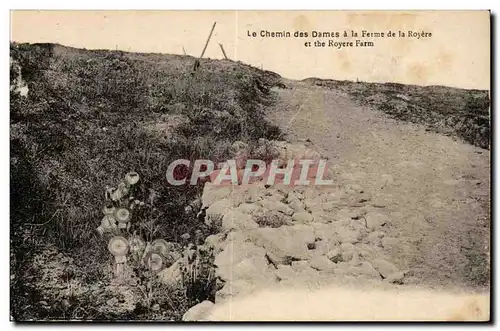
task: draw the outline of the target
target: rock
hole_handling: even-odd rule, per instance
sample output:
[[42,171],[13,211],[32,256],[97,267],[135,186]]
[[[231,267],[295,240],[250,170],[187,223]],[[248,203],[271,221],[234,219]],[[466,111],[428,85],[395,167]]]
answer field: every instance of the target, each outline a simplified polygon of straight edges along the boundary
[[318,276],[318,271],[312,268],[307,261],[293,261],[291,265],[292,270],[293,270],[297,273],[296,277],[297,279],[302,278],[302,279],[307,278],[305,279],[310,278],[308,279],[314,278]]
[[403,272],[396,272],[390,275],[384,280],[390,283],[397,284],[403,284],[403,280],[405,276]]
[[276,271],[275,272],[276,276],[278,279],[278,281],[293,279],[295,277],[296,273],[292,268],[291,266],[287,265],[278,265],[278,267]]
[[[239,242],[237,243],[231,242],[226,245],[224,250],[215,257],[214,263],[217,268],[216,275],[225,281],[233,281],[231,280],[246,278],[246,276],[239,273],[240,271],[244,273],[245,264],[241,265],[238,270],[234,268],[241,262],[249,259],[246,263],[247,267],[249,263],[259,264],[262,268],[262,262],[267,263],[265,256],[266,252],[262,247],[258,247],[252,243],[248,242]],[[257,272],[261,273],[265,270],[257,270]]]
[[381,241],[383,247],[387,249],[390,249],[397,246],[398,244],[398,239],[393,237],[383,237]]
[[337,238],[336,237],[336,233],[335,229],[336,227],[332,225],[323,223],[319,223],[315,221],[310,225],[314,228],[315,237],[324,241],[332,241]]
[[157,275],[160,281],[164,284],[174,288],[179,286],[182,282],[182,268],[183,264],[179,259],[178,261],[174,262],[171,266],[159,272]]
[[328,204],[324,202],[323,202],[321,197],[317,197],[313,198],[307,198],[303,200],[303,203],[307,211],[323,211],[324,208],[328,206]]
[[302,193],[295,191],[293,191],[288,193],[286,200],[287,203],[291,203],[293,200],[297,200],[301,201],[304,198]]
[[354,229],[350,227],[346,226],[340,226],[336,228],[337,237],[341,244],[342,243],[348,243],[352,244],[358,242],[361,238],[361,233],[359,229]]
[[371,245],[360,243],[362,244],[357,244],[356,249],[361,257],[365,260],[371,260],[376,257],[376,254],[372,246]]
[[248,280],[240,279],[241,280],[236,280],[225,283],[223,287],[217,292],[215,296],[215,300],[216,304],[236,296],[249,294],[255,289],[256,285],[252,282]]
[[225,214],[222,219],[222,228],[224,231],[237,230],[245,230],[258,228],[258,224],[253,220],[252,216],[243,213],[236,210],[228,210]]
[[332,213],[336,212],[340,203],[340,201],[326,201],[322,203],[321,206],[322,211]]
[[199,321],[204,319],[209,313],[212,308],[213,308],[214,304],[213,302],[206,300],[192,307],[183,315],[182,320],[185,321]]
[[387,215],[381,213],[375,212],[370,212],[365,215],[365,216],[367,227],[370,229],[378,229],[386,224],[389,220]]
[[355,246],[350,243],[342,243],[340,246],[340,250],[342,258],[342,261],[346,262],[350,261],[356,263],[359,259],[359,252],[358,250]]
[[303,191],[298,191],[304,188],[302,187],[297,187],[295,191],[294,192],[297,197],[300,201],[304,201],[305,198],[304,197]]
[[206,238],[205,241],[206,246],[210,247],[212,248],[215,255],[219,254],[224,248],[224,243],[223,238],[221,234],[217,234],[215,235],[211,235]]
[[324,212],[314,212],[314,210],[311,214],[312,217],[314,222],[323,223],[323,224],[327,224],[332,222],[331,218]]
[[380,279],[380,275],[374,267],[369,262],[365,261],[363,261],[354,267],[358,274],[360,275],[364,275],[368,276],[372,278],[376,278]]
[[357,251],[356,246],[352,245],[354,244],[348,243],[342,243],[340,246],[341,251]]
[[155,304],[151,307],[152,311],[159,311],[160,309],[160,305],[157,303]]
[[204,185],[203,193],[201,198],[202,204],[202,209],[210,206],[217,201],[227,198],[232,193],[231,187],[227,186],[215,185],[209,182]]
[[345,195],[343,191],[339,190],[335,190],[335,191],[324,192],[321,196],[324,201],[333,204],[339,204],[344,196]]
[[219,227],[223,224],[221,222],[224,215],[228,210],[232,208],[232,202],[228,199],[223,199],[218,201],[217,201],[210,205],[206,211],[205,220],[205,224],[209,226]]
[[366,224],[364,218],[360,217],[356,217],[356,218],[350,220],[350,221],[348,224],[348,226],[361,232],[362,237],[363,236],[369,232],[371,232],[371,230],[367,229]]
[[254,203],[262,200],[264,196],[265,192],[265,188],[263,184],[261,185],[262,184],[252,183],[254,184],[248,186],[244,192],[244,202],[249,203]]
[[293,191],[293,186],[284,184],[282,183],[275,183],[273,186],[276,191],[284,196],[285,198],[288,197],[288,194]]
[[285,197],[283,195],[279,194],[274,194],[270,196],[268,196],[267,195],[266,200],[279,202],[283,202],[285,199]]
[[314,233],[316,240],[316,248],[314,254],[318,255],[323,255],[327,253],[338,246],[340,243],[337,237],[337,234],[335,230],[335,227],[330,224],[318,223],[314,220],[314,222],[310,225],[314,227]]
[[236,193],[233,191],[232,195],[228,198],[232,203],[232,207],[237,208],[241,205],[245,203],[246,203],[244,195],[240,195]]
[[310,186],[310,185],[304,187],[303,196],[304,196],[304,200],[313,200],[317,199],[318,202],[322,202],[321,198],[319,198],[320,192],[319,188],[315,186]]
[[[228,237],[228,242],[224,250],[215,257],[214,263],[218,268],[225,266],[233,265],[238,263],[247,258],[255,256],[265,256],[265,250],[261,247],[259,247],[252,243],[244,240],[239,236],[231,240],[230,241]],[[237,232],[231,232],[234,233],[239,233]]]
[[279,196],[280,198],[279,202],[282,198],[283,200],[285,199],[285,195],[281,193],[278,189],[272,187],[268,187],[265,191],[265,196],[269,198],[269,197],[276,196],[276,197]]
[[293,261],[292,263],[291,261],[291,266],[292,270],[297,271],[301,271],[307,269],[311,268],[310,267],[307,261]]
[[332,240],[319,240],[315,242],[315,249],[313,253],[315,255],[319,255],[317,256],[324,255],[328,255],[326,254],[334,249],[335,249],[338,244],[338,241],[337,243],[333,237]]
[[340,254],[342,254],[342,261],[347,262],[351,262],[355,263],[355,262],[359,261],[359,259],[358,252],[354,251],[344,251]]
[[225,241],[227,243],[232,243],[236,245],[240,245],[239,244],[244,242],[247,241],[248,237],[247,234],[241,231],[232,231],[228,233],[226,238]]
[[332,271],[334,270],[336,266],[328,257],[324,256],[315,256],[309,260],[309,265],[314,269],[315,269],[319,271]]
[[253,218],[257,224],[261,227],[269,227],[276,228],[280,227],[284,225],[292,225],[292,218],[280,212],[273,210],[263,210],[254,214]]
[[293,214],[292,219],[293,222],[301,224],[305,224],[309,223],[313,221],[313,218],[311,214],[307,212],[297,212]]
[[372,263],[373,267],[378,271],[383,278],[387,278],[389,276],[398,272],[399,271],[395,265],[385,260],[380,259],[376,259],[372,261]]
[[376,279],[380,279],[380,275],[373,267],[369,262],[364,261],[357,264],[358,265],[354,265],[344,262],[337,263],[337,268],[333,271],[337,275],[344,276],[367,277]]
[[380,246],[381,244],[381,238],[383,238],[384,234],[384,232],[379,231],[375,231],[370,233],[366,236],[366,242],[375,246]]
[[294,210],[296,212],[304,211],[305,209],[305,207],[303,203],[297,198],[293,199],[288,202],[288,206]]
[[259,201],[260,205],[265,208],[269,210],[273,210],[278,211],[286,215],[291,216],[294,212],[294,210],[283,203],[278,201],[274,201],[262,200],[263,201]]
[[345,262],[343,258],[341,249],[337,248],[332,249],[334,250],[329,251],[326,255],[329,260],[336,264],[341,262]]
[[252,215],[255,212],[260,208],[259,206],[253,203],[241,203],[236,209],[236,210],[246,214]]
[[283,226],[279,228],[261,228],[252,230],[249,236],[252,242],[256,245],[264,248],[270,259],[276,264],[289,264],[291,260],[303,260],[309,258],[311,255],[308,246],[315,243],[315,237],[313,228],[305,225],[296,225],[294,226]]
[[347,193],[363,193],[364,191],[362,187],[360,185],[356,184],[347,184],[344,188]]
[[337,275],[343,276],[345,275],[349,275],[352,267],[348,263],[341,261],[337,263],[334,272]]
[[333,226],[337,227],[341,226],[345,227],[349,227],[351,225],[351,221],[353,220],[349,219],[339,219],[341,220],[337,220]]
[[257,255],[247,258],[246,258],[233,266],[231,272],[231,280],[247,279],[253,281],[264,282],[272,278],[269,273],[270,272],[268,263],[265,255]]

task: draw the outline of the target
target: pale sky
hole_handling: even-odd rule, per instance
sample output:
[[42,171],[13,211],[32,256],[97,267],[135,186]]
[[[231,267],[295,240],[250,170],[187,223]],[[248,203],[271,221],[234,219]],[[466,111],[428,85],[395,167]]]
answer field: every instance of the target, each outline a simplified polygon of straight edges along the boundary
[[[189,55],[199,56],[213,22],[218,21],[213,35],[204,57],[223,58],[218,44],[222,43],[229,58],[274,71],[287,78],[298,79],[313,77],[380,82],[390,81],[409,84],[428,85],[443,85],[467,88],[490,89],[490,30],[489,11],[413,11],[407,12],[309,11],[13,11],[11,17],[11,40],[19,42],[53,42],[68,46],[91,49],[118,49],[128,51],[182,54],[182,46]],[[314,41],[310,34],[313,30],[339,33],[364,30],[372,32],[403,31],[425,31],[433,34],[431,38],[372,38],[375,47],[352,47],[339,50],[332,47],[317,48],[303,46],[306,41]],[[247,33],[262,31],[299,31],[308,32],[309,38],[252,38]],[[358,39],[322,38],[326,41],[354,41]]]

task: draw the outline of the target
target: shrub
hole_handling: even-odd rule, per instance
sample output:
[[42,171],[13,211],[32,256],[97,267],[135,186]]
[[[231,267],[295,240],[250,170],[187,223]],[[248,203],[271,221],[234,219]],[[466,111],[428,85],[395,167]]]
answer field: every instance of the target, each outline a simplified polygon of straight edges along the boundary
[[[264,120],[264,107],[274,100],[269,88],[279,83],[279,77],[239,63],[203,60],[198,71],[191,75],[191,58],[166,55],[80,50],[50,44],[12,44],[11,46],[11,56],[22,69],[22,76],[29,86],[28,97],[22,97],[11,91],[11,222],[13,250],[18,257],[13,268],[14,273],[22,275],[22,266],[33,258],[32,254],[50,243],[66,254],[85,257],[89,264],[102,263],[99,253],[94,250],[94,245],[103,245],[95,230],[101,219],[100,211],[103,201],[103,187],[117,182],[127,171],[134,170],[142,175],[138,191],[144,201],[149,201],[152,210],[142,217],[155,227],[155,236],[176,242],[182,234],[202,230],[205,236],[211,233],[196,216],[196,210],[187,213],[183,208],[201,195],[201,186],[168,187],[165,177],[167,166],[175,159],[209,158],[215,161],[222,160],[229,155],[229,147],[234,140],[253,141],[261,137],[271,138],[279,133],[277,128]],[[174,126],[170,136],[160,133],[152,133],[148,127],[149,123],[169,122],[173,115],[186,119],[185,123]],[[13,290],[16,296],[24,295],[20,287]],[[30,240],[22,237],[28,228]]]

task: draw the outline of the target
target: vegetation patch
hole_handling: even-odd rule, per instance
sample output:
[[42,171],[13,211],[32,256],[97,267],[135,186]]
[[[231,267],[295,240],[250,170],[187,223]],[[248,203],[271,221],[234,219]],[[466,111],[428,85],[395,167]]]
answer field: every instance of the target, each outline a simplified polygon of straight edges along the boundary
[[424,125],[430,131],[439,133],[459,138],[471,144],[489,150],[491,133],[490,128],[490,97],[488,91],[478,90],[470,90],[439,86],[420,86],[391,83],[372,83],[345,81],[328,80],[309,78],[305,80],[315,85],[338,89],[348,94],[361,103],[373,106],[394,118],[400,120]]

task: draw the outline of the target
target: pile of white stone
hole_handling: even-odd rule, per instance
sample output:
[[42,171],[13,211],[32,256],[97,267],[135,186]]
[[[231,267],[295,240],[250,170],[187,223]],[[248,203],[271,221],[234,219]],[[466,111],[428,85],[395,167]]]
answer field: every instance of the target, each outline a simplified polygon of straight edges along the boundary
[[[235,186],[218,186],[207,182],[204,188],[202,199],[206,224],[215,227],[219,233],[206,238],[205,245],[213,248],[215,255],[216,275],[222,284],[216,295],[215,303],[240,295],[247,295],[258,289],[281,284],[316,283],[326,282],[336,277],[364,278],[393,283],[403,283],[405,274],[387,259],[383,248],[385,241],[395,240],[385,236],[385,228],[391,221],[379,206],[373,206],[361,187],[355,185],[337,186],[287,186],[282,184],[269,186],[259,183]],[[184,320],[200,320],[213,303],[204,302],[191,308],[184,316]]]

